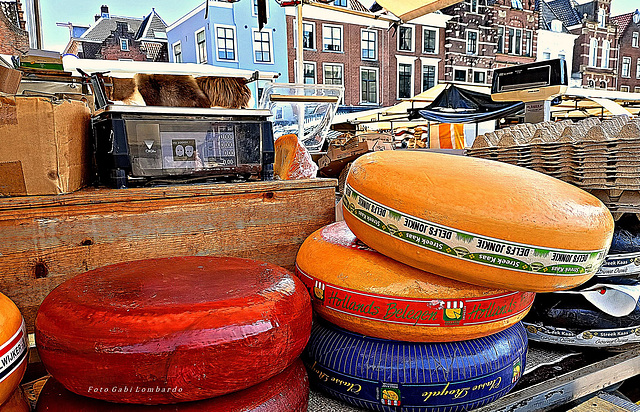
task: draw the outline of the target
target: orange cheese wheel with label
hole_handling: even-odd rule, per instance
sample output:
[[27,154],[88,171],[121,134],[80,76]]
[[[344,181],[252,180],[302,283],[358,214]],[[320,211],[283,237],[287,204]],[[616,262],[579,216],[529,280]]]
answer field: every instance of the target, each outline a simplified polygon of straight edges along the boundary
[[26,328],[21,313],[15,304],[7,297],[0,293],[0,404],[4,403],[13,395],[14,391],[18,386],[26,370],[27,364],[28,346]]
[[369,248],[357,239],[344,222],[338,222],[318,230],[306,239],[299,251],[296,260],[296,273],[310,292],[316,313],[330,322],[351,331],[378,338],[420,342],[446,342],[473,339],[496,333],[516,323],[524,317],[532,305],[536,293],[507,291],[477,286],[434,275],[393,260]]
[[583,283],[593,276],[605,258],[613,235],[614,221],[608,209],[594,196],[572,185],[535,171],[495,161],[439,153],[411,151],[384,151],[366,154],[354,161],[347,178],[343,203],[344,219],[356,236],[373,249],[411,266],[450,278],[483,286],[525,291],[546,292],[567,289]]

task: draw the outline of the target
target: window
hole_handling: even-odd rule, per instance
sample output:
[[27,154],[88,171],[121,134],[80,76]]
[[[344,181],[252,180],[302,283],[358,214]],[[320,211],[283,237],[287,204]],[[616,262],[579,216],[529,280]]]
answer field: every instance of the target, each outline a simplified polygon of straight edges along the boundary
[[486,73],[481,71],[474,71],[473,74],[473,79],[474,83],[485,83],[486,79]]
[[437,34],[436,30],[430,29],[425,28],[423,32],[423,49],[424,53],[430,53],[432,54],[437,52]]
[[602,54],[601,67],[604,68],[608,68],[610,53],[610,43],[607,39],[603,41],[602,50]]
[[566,59],[566,55],[562,53],[559,53],[558,56],[559,59],[563,61],[567,60]]
[[466,82],[466,70],[454,70],[454,79],[455,81],[459,81]]
[[412,73],[412,65],[400,63],[398,66],[398,98],[411,98],[411,85],[413,76]]
[[254,29],[253,35],[254,62],[271,63],[272,61],[270,31],[259,31]]
[[636,63],[636,78],[639,79],[640,79],[640,58],[638,58]]
[[601,8],[600,8],[598,12],[598,25],[599,27],[604,28],[606,25],[606,13],[605,9]]
[[205,35],[205,31],[206,30],[202,29],[196,33],[196,57],[198,63],[205,63],[207,62],[206,39]]
[[508,45],[507,52],[512,55],[514,47],[514,34],[515,32],[513,28],[508,28]]
[[342,51],[342,26],[337,26],[323,25],[323,51],[329,51],[338,52]]
[[122,51],[129,51],[129,40],[127,39],[120,39],[120,47]]
[[525,30],[524,33],[523,56],[531,56],[532,54],[532,42],[533,32],[529,30]]
[[607,87],[607,83],[604,81],[600,81],[599,86],[602,89],[606,89]]
[[343,66],[339,64],[324,64],[324,84],[343,85]]
[[521,54],[522,33],[522,29],[515,29],[515,43],[514,54],[519,55]]
[[361,35],[361,53],[362,59],[373,60],[377,59],[377,51],[376,40],[377,34],[375,31],[367,30],[362,30]]
[[591,80],[588,80],[588,87],[591,88],[595,88],[595,81],[593,79],[589,79]]
[[638,32],[634,32],[632,35],[632,47],[639,47],[639,34]]
[[173,50],[174,62],[177,63],[181,63],[183,62],[182,55],[181,46],[181,42],[179,41],[173,44]]
[[523,10],[522,0],[511,0],[511,7],[512,9]]
[[306,61],[303,65],[304,84],[315,84],[316,82],[316,68],[315,63],[306,63]]
[[335,6],[347,7],[347,0],[335,0],[334,3]]
[[636,86],[635,88],[634,86],[634,93],[640,93],[640,87]]
[[470,2],[470,12],[475,13],[479,12],[478,11],[478,0],[469,0]]
[[313,23],[309,23],[303,22],[303,49],[315,49],[315,26]]
[[504,27],[498,27],[497,30],[496,40],[497,44],[496,53],[504,53]]
[[623,57],[622,61],[622,65],[621,76],[626,78],[630,78],[630,74],[631,58],[629,57]]
[[217,52],[218,60],[236,60],[235,49],[235,32],[234,28],[230,27],[216,27],[217,41]]
[[594,67],[598,66],[597,65],[597,56],[598,40],[594,38],[593,37],[590,41],[589,54],[589,66]]
[[398,51],[413,51],[414,48],[413,43],[413,27],[407,26],[399,26]]
[[436,78],[436,67],[431,65],[422,65],[422,90],[425,91],[435,86]]
[[543,52],[543,59],[546,60],[550,60],[551,58],[551,53],[549,52]]
[[477,31],[467,30],[467,54],[477,54],[477,49],[478,33]]
[[376,104],[378,103],[377,94],[377,71],[374,69],[361,69],[361,99],[363,103],[371,103]]
[[551,31],[556,32],[561,32],[562,30],[562,23],[560,20],[554,19],[551,23]]
[[[252,10],[252,14],[253,16],[257,16],[258,14],[258,0],[252,0],[253,5]],[[265,4],[267,15],[268,18],[269,16],[269,2],[267,1],[266,0]]]
[[620,86],[620,91],[623,92],[629,92],[630,90],[630,86]]

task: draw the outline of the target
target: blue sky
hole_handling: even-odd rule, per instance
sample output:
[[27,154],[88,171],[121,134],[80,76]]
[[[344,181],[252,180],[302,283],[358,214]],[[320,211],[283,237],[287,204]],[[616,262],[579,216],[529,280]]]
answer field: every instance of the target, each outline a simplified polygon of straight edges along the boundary
[[[43,22],[44,48],[48,50],[62,51],[69,39],[68,29],[56,26],[57,22],[65,23],[70,22],[81,25],[90,25],[94,20],[94,15],[99,13],[101,4],[107,4],[111,14],[130,17],[143,17],[150,13],[154,7],[167,24],[171,24],[196,7],[204,2],[204,0],[42,0],[41,5]],[[638,7],[638,0],[612,0],[612,16],[633,11]],[[362,0],[364,4],[369,5],[372,0]]]

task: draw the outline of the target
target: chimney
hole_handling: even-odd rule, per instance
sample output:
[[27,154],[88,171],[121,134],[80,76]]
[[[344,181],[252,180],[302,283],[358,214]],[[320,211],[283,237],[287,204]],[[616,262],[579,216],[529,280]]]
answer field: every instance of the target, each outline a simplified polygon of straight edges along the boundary
[[102,5],[100,11],[100,15],[95,15],[95,21],[96,21],[100,18],[108,19],[110,18],[109,9],[107,5]]

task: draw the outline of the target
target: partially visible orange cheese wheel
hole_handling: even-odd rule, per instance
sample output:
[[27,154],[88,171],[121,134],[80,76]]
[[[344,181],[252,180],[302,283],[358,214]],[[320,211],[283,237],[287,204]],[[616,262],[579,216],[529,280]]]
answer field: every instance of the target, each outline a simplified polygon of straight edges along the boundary
[[473,339],[496,333],[516,323],[524,317],[532,305],[536,293],[528,292],[517,292],[485,288],[441,277],[403,264],[378,253],[357,240],[343,221],[319,229],[306,239],[299,251],[296,260],[296,273],[303,281],[311,293],[315,312],[330,322],[351,331],[378,338],[422,342],[446,342]]
[[4,403],[13,395],[14,391],[18,386],[26,370],[28,349],[27,336],[25,325],[21,313],[14,303],[7,297],[0,293],[0,404]]
[[311,178],[315,177],[318,169],[317,165],[313,161],[305,146],[299,140],[296,134],[289,134],[279,137],[275,142],[275,151],[274,174],[284,180],[290,180]]
[[543,292],[566,289],[582,284],[594,275],[606,256],[613,235],[614,221],[609,211],[597,198],[574,186],[538,172],[496,161],[429,152],[405,151],[385,151],[366,154],[353,163],[346,181],[343,203],[344,219],[357,237],[379,252],[409,265],[446,277],[479,285],[515,290]]

